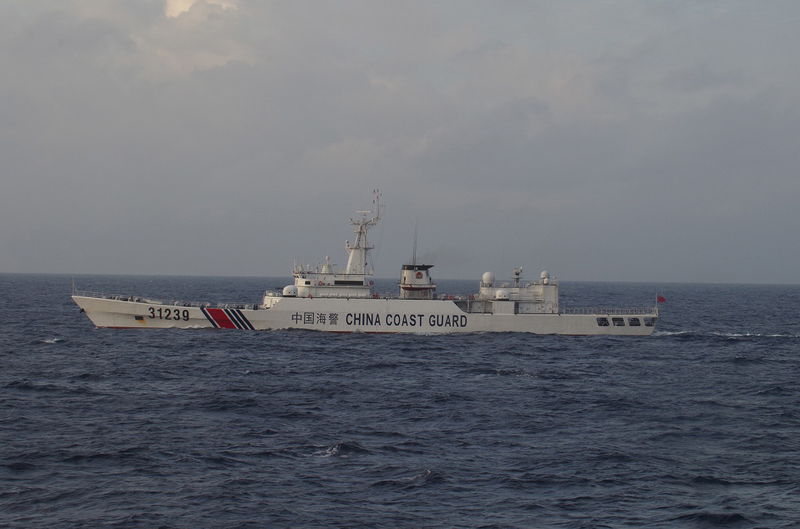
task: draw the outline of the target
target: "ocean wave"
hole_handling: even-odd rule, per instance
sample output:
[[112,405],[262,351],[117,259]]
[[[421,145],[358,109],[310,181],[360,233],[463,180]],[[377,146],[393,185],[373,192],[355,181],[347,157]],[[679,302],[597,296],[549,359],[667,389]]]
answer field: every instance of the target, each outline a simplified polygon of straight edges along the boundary
[[380,488],[384,487],[406,489],[410,489],[446,482],[445,476],[441,473],[429,469],[425,469],[420,472],[411,476],[392,479],[380,480],[372,484],[372,487]]
[[661,337],[667,337],[714,338],[737,339],[762,338],[795,339],[800,338],[800,334],[788,333],[769,333],[747,332],[697,331],[655,331],[652,336]]
[[95,395],[99,393],[85,386],[70,386],[57,384],[37,382],[33,382],[29,380],[15,380],[6,384],[5,388],[19,391],[42,392],[40,393],[59,392],[80,395]]
[[731,481],[713,476],[701,475],[703,476],[697,476],[691,479],[693,484],[700,485],[723,486],[730,486],[734,484]]
[[27,462],[16,461],[18,462],[5,463],[0,466],[1,467],[5,468],[13,473],[22,473],[30,471],[36,468],[34,464]]
[[353,455],[370,453],[370,451],[356,442],[339,442],[320,450],[314,452],[314,455],[324,457],[349,457]]
[[58,344],[66,342],[66,339],[58,337],[51,338],[44,338],[35,340],[29,343],[33,345],[38,344],[42,344],[51,345]]
[[739,513],[724,513],[700,512],[683,515],[670,519],[670,521],[691,522],[701,527],[738,527],[754,523],[743,515]]

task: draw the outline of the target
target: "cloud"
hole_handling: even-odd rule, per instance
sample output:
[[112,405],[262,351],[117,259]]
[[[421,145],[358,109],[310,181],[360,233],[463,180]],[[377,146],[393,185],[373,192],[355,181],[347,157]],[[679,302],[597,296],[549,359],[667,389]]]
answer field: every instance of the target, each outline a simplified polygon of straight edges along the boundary
[[[293,257],[336,256],[349,233],[346,217],[369,203],[371,188],[382,187],[388,207],[376,263],[380,275],[390,276],[407,257],[414,217],[420,219],[420,251],[436,253],[438,277],[472,277],[488,268],[547,268],[567,279],[735,280],[759,275],[794,281],[783,262],[798,257],[782,245],[800,226],[791,206],[800,198],[796,174],[798,73],[785,59],[798,40],[777,8],[761,7],[757,14],[736,9],[652,8],[625,1],[621,10],[506,1],[491,9],[475,2],[411,2],[395,5],[370,2],[111,2],[67,0],[57,3],[0,4],[0,68],[9,73],[0,87],[0,152],[9,184],[0,199],[0,270],[114,272],[283,274]],[[741,246],[724,243],[746,234],[762,258],[743,258]],[[736,22],[746,23],[756,34],[735,31]],[[158,247],[162,263],[150,259]]]
[[236,9],[237,5],[235,0],[165,0],[164,14],[170,18],[176,18],[187,13],[196,5],[214,6],[223,9]]

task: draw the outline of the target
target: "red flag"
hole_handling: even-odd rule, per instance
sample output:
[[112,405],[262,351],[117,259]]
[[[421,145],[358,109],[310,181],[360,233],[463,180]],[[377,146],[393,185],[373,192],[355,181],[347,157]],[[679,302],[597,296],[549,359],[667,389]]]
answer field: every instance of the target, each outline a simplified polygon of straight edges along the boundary
[[657,297],[657,302],[660,303],[664,303],[666,300],[663,296],[659,295]]

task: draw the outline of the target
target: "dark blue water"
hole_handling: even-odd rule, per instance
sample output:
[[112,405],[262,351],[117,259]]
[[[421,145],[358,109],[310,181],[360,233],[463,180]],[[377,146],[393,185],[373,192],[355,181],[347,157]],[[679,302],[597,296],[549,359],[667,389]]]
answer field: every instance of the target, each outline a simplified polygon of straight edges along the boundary
[[[563,337],[499,334],[436,336],[338,335],[307,332],[96,330],[69,300],[70,277],[0,275],[2,308],[0,347],[0,527],[282,528],[515,527],[779,528],[800,526],[800,287],[562,283],[564,305],[640,305],[650,303],[657,291],[667,298],[655,336],[647,338]],[[257,301],[262,289],[281,286],[285,280],[113,277],[78,277],[79,288],[202,301]],[[440,281],[440,290],[463,293],[474,283]],[[389,291],[391,281],[377,285]]]

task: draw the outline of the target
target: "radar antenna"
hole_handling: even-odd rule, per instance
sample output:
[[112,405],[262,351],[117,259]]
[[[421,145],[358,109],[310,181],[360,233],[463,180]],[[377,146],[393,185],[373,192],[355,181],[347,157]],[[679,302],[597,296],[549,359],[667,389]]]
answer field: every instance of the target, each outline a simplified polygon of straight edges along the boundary
[[368,244],[367,233],[370,228],[378,223],[381,217],[381,210],[382,204],[380,203],[381,195],[378,189],[373,189],[373,208],[370,210],[357,210],[362,218],[350,218],[350,221],[353,226],[356,237],[355,241],[351,245],[348,241],[345,246],[348,253],[348,261],[346,271],[347,274],[358,274],[362,275],[368,273],[367,252],[374,248]]
[[519,287],[520,283],[520,278],[522,273],[523,267],[521,266],[519,267],[515,267],[512,272],[513,273],[514,285],[515,287]]

